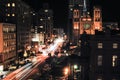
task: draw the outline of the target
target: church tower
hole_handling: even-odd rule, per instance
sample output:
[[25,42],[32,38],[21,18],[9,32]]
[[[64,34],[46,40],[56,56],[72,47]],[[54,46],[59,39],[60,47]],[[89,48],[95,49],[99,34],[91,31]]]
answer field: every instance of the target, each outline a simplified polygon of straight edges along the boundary
[[75,5],[73,12],[73,35],[74,33],[73,41],[74,39],[76,43],[77,40],[77,43],[79,39],[80,27],[80,15],[81,17],[79,7],[78,5]]
[[[88,4],[88,0],[84,1],[86,0],[69,0],[68,11],[68,27],[67,25],[68,29],[68,33],[69,37],[68,35],[70,41],[73,41],[73,39],[78,39],[79,38],[78,33],[79,32],[81,32],[77,29],[76,31],[76,27],[78,27],[79,29],[80,25],[80,17],[83,16],[83,13],[86,12],[89,5]],[[74,37],[75,32],[76,34]]]
[[102,31],[102,17],[101,8],[99,6],[95,6],[94,9],[93,17],[94,15],[93,19],[95,30]]

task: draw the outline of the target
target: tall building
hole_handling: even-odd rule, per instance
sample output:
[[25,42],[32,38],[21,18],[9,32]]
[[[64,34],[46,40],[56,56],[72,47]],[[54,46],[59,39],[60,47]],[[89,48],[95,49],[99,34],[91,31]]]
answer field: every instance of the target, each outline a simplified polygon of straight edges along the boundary
[[[85,32],[88,34],[93,35],[95,34],[95,30],[102,31],[102,14],[101,7],[99,6],[95,6],[93,9],[93,14],[92,18],[89,11],[88,13],[89,9],[89,5],[87,0],[82,0],[84,1],[80,0],[81,1],[77,0],[69,3],[69,19],[68,23],[69,25],[68,24],[69,29],[72,29],[72,32],[71,30],[69,35],[73,35],[72,36],[70,40],[73,42],[79,42],[80,35],[84,33]],[[72,3],[71,5],[70,3]],[[73,6],[73,2],[74,4]]]
[[5,23],[0,23],[0,66],[3,66],[3,69],[8,69],[8,68],[11,63],[10,62],[14,61],[16,58],[16,25],[15,24]]
[[38,27],[39,25],[38,29],[40,34],[41,30],[44,34],[44,37],[45,43],[48,39],[49,41],[52,37],[53,31],[53,10],[51,9],[50,8],[48,4],[46,3],[43,4],[43,9],[40,9],[38,13]]
[[[87,0],[69,0],[68,9],[68,16],[69,14],[68,19],[68,34],[71,42],[73,40],[71,40],[73,37],[73,30],[72,32],[73,28],[73,20],[74,12],[74,8],[76,8],[80,11],[77,13],[80,13],[78,14],[82,16],[86,14],[87,9],[90,9],[88,8],[89,6],[89,1]],[[77,20],[78,22],[79,20],[80,19]],[[78,17],[80,18],[80,16]]]
[[52,9],[50,9],[48,4],[46,3],[44,3],[42,8],[37,12],[33,12],[32,15],[33,13],[32,24],[33,22],[32,27],[32,42],[33,48],[35,45],[39,45],[38,46],[46,44],[46,42],[51,40],[52,39],[53,29],[53,13]]
[[23,47],[24,47],[25,44],[30,44],[31,40],[30,37],[31,21],[31,12],[30,14],[31,10],[30,7],[22,1],[20,0],[0,0],[0,22],[12,23],[16,24],[16,32],[17,36],[16,34],[17,40],[16,38],[17,43],[16,41],[17,49],[17,53],[21,52]]

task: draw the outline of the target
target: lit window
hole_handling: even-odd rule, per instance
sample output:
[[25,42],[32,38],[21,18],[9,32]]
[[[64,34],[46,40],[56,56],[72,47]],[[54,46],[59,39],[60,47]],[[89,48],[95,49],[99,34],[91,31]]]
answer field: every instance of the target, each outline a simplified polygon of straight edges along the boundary
[[13,16],[15,16],[14,12],[12,15]]
[[100,78],[96,79],[99,80],[103,80]]
[[43,26],[38,26],[41,28],[43,28]]
[[7,14],[7,16],[10,16],[10,14]]
[[48,12],[47,8],[45,11],[46,12]]
[[43,21],[42,17],[40,20],[41,21]]
[[8,3],[7,6],[10,7],[10,3]]
[[74,9],[70,8],[71,11],[74,11],[72,10]]
[[102,80],[102,76],[100,76],[96,79],[98,80]]
[[12,7],[15,7],[15,3],[12,3]]
[[52,17],[48,17],[49,21],[51,18]]
[[98,43],[98,48],[103,48],[103,44],[102,43]]
[[97,62],[98,66],[100,66],[102,65],[102,56],[100,54],[98,57],[98,64]]
[[119,58],[115,55],[113,55],[112,58],[112,65],[114,68],[117,64],[116,61],[117,63],[117,58]]
[[117,43],[113,43],[113,47],[114,49],[118,48],[118,44]]

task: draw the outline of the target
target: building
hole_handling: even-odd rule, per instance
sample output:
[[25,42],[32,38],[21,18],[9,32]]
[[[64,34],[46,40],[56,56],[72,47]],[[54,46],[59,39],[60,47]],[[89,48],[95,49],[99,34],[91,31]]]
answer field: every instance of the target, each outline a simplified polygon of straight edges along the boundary
[[[70,41],[75,42],[79,43],[77,42],[79,42],[80,35],[84,33],[84,31],[88,34],[93,35],[95,34],[95,30],[102,31],[102,11],[100,6],[94,6],[93,11],[93,16],[90,15],[90,12],[88,12],[89,10],[89,2],[85,0],[81,1],[83,0],[78,1],[80,0],[77,0],[75,1],[73,0],[74,3],[74,5],[69,3],[69,8],[70,10],[71,8],[71,12],[69,12],[69,15],[72,15],[70,16],[69,17],[69,23],[73,23],[67,26],[71,28],[69,29],[72,29],[72,32],[71,30],[69,35],[72,35],[71,39],[70,40]],[[70,8],[70,6],[71,6],[73,7]],[[76,2],[77,1],[79,2]],[[80,6],[81,5],[83,6]]]
[[53,30],[53,13],[52,9],[50,9],[48,4],[46,3],[43,4],[43,9],[40,9],[38,13],[38,17],[37,22],[38,20],[37,25],[38,25],[37,30],[38,28],[38,33],[43,33],[44,35],[44,42],[46,42],[46,41],[51,39],[52,38]]
[[[80,16],[79,17],[84,15],[84,13],[85,15],[88,8],[89,10],[89,1],[87,0],[69,0],[68,5],[68,36],[71,42],[72,40],[70,39],[73,39],[73,35],[74,37],[73,33],[72,29],[73,31],[73,17],[74,13],[74,9],[77,5],[77,9],[80,11],[79,14]],[[76,20],[79,21],[79,19]]]
[[50,9],[48,4],[46,3],[44,3],[42,9],[41,9],[37,12],[33,11],[35,12],[32,12],[32,16],[33,14],[32,19],[32,35],[31,33],[32,37],[32,45],[33,47],[38,46],[45,45],[47,41],[51,41],[53,33],[53,11]]
[[120,35],[112,35],[110,30],[107,29],[105,33],[104,31],[103,34],[98,34],[91,36],[90,41],[91,50],[90,63],[90,80],[120,80],[120,53],[119,55],[120,51]]
[[8,67],[11,63],[10,62],[14,61],[16,58],[16,25],[15,24],[5,23],[0,23],[0,65],[2,65],[4,69],[7,69]]
[[[80,7],[76,1],[80,2],[81,1],[75,0],[70,0],[70,2],[72,1],[76,4],[72,5],[71,6],[69,2],[69,24],[68,26],[71,30],[69,35],[73,37],[69,37],[72,43],[77,43],[79,50],[77,50],[77,54],[81,57],[78,58],[81,59],[76,61],[72,60],[70,61],[75,62],[80,62],[77,64],[81,66],[81,75],[83,75],[85,76],[78,79],[75,80],[77,80],[81,79],[82,80],[120,80],[120,54],[119,56],[120,50],[120,31],[118,28],[118,24],[115,22],[102,22],[102,10],[100,6],[94,6],[93,8],[93,12],[92,17],[90,14],[86,6],[87,6],[87,0],[83,0],[83,3],[81,2],[82,3],[83,7]],[[73,74],[72,78],[74,76]],[[76,47],[75,50],[77,49]],[[80,56],[79,54],[80,51]],[[74,51],[73,53],[75,53]],[[83,61],[85,62],[82,62]],[[71,70],[72,72],[72,69]]]
[[62,28],[55,28],[54,27],[53,32],[54,37],[64,37],[65,35],[64,29]]
[[109,28],[113,30],[119,30],[120,28],[118,26],[118,22],[103,22],[103,28],[106,29],[104,28]]
[[20,0],[0,0],[0,22],[2,22],[16,24],[16,33],[17,31],[16,35],[17,33],[16,38],[16,43],[17,47],[16,45],[17,49],[16,48],[17,52],[16,50],[17,53],[21,52],[24,46],[24,45],[29,44],[30,44],[31,40],[30,36],[31,24],[31,10],[29,6],[24,2]]

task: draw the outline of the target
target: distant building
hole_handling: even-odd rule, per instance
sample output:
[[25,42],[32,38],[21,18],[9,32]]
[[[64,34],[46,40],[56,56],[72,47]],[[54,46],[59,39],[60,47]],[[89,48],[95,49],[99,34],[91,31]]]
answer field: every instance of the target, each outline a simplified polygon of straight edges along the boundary
[[65,33],[63,28],[54,28],[53,31],[53,35],[56,37],[64,37]]
[[53,10],[48,7],[50,6],[46,3],[43,4],[43,9],[40,9],[38,13],[38,27],[39,25],[38,29],[39,33],[42,32],[43,32],[45,36],[43,37],[45,37],[44,40],[47,41],[45,40],[50,40],[52,38],[53,30]]
[[6,69],[8,68],[8,65],[10,65],[10,62],[15,60],[16,58],[16,25],[15,24],[5,23],[0,23],[0,65],[3,65],[5,70]]
[[109,28],[113,30],[118,30],[119,29],[118,24],[117,22],[103,22],[103,28],[106,29],[104,28]]
[[[39,44],[45,44],[46,41],[51,39],[52,38],[53,30],[53,11],[50,9],[48,4],[46,3],[44,3],[43,6],[44,7],[37,12],[34,12],[33,18],[34,20],[33,19],[34,22],[32,28],[32,38],[36,38],[36,37],[40,39],[37,41]],[[35,36],[38,35],[40,36]]]

